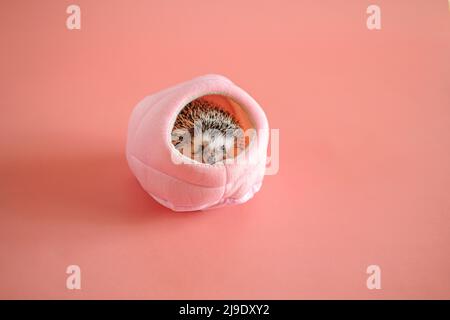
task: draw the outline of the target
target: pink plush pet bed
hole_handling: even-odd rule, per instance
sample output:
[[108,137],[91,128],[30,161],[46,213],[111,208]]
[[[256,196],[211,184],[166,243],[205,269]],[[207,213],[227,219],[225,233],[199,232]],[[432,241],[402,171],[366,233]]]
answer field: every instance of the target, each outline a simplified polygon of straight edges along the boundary
[[[144,189],[159,203],[175,211],[193,211],[243,203],[250,199],[260,189],[265,172],[268,142],[268,121],[262,109],[252,97],[228,79],[219,75],[205,75],[174,86],[144,98],[133,110],[129,123],[126,155],[130,168]],[[245,149],[231,160],[211,165],[194,160],[180,153],[171,142],[171,133],[178,115],[187,104],[199,98],[205,99],[213,102],[234,116],[242,128],[253,133],[246,138]]]

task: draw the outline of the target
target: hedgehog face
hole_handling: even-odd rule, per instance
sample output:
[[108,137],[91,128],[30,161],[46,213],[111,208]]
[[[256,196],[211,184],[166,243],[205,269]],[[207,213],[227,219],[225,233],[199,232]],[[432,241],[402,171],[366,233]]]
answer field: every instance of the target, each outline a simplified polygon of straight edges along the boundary
[[187,105],[179,114],[172,133],[172,142],[178,151],[194,160],[212,165],[229,158],[233,158],[236,154],[236,149],[243,149],[243,133],[238,123],[230,114],[207,102],[200,100],[195,100]]
[[237,149],[242,149],[242,134],[241,130],[230,130],[225,134],[219,130],[213,129],[203,131],[199,128],[196,130],[185,131],[177,130],[172,133],[172,142],[178,151],[187,156],[200,162],[210,164],[214,164],[230,158],[233,158]]
[[203,133],[201,148],[196,150],[202,153],[202,162],[210,164],[214,164],[221,161],[226,160],[228,152],[232,147],[233,141],[222,133],[217,130],[208,130]]

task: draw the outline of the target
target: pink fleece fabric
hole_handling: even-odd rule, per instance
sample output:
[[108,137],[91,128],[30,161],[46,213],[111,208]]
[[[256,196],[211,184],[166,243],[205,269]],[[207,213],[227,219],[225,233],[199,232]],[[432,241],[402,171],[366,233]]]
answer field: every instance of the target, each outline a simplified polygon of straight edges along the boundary
[[[243,203],[250,199],[260,188],[263,180],[266,164],[268,141],[268,122],[264,112],[257,102],[247,93],[225,77],[220,75],[205,75],[158,92],[143,99],[133,110],[129,123],[126,151],[127,160],[132,171],[143,188],[157,201],[163,205],[175,211],[193,211]],[[243,108],[257,134],[253,142],[247,146],[246,155],[240,153],[240,161],[229,163],[220,163],[213,165],[205,164],[191,160],[179,153],[171,143],[171,133],[176,116],[187,103],[199,97],[211,95],[211,94],[229,97]],[[184,159],[184,163],[178,164],[173,159]]]

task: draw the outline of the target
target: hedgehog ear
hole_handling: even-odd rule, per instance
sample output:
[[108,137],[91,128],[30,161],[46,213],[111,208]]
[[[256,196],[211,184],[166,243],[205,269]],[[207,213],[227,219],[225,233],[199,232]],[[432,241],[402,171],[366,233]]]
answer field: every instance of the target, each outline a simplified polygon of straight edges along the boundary
[[174,129],[171,134],[171,138],[172,144],[177,145],[183,141],[184,130],[180,129]]

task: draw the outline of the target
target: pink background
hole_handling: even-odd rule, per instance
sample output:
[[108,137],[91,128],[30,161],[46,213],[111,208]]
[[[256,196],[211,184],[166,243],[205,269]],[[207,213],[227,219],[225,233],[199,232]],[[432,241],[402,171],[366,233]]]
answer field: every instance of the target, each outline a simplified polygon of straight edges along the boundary
[[[82,9],[82,30],[69,32],[65,27],[67,1],[8,1],[0,2],[0,298],[238,298],[254,299],[353,298],[450,298],[450,14],[447,1],[363,1],[111,1],[75,1]],[[254,96],[264,108],[272,128],[280,128],[280,173],[266,177],[262,190],[247,204],[208,212],[174,214],[151,199],[140,187],[127,167],[124,152],[128,117],[135,104],[145,95],[205,73],[223,73]],[[366,7],[374,2],[382,9],[382,31],[369,31],[366,27]],[[66,266],[78,264],[82,271],[82,290],[66,290]],[[366,268],[373,263],[382,269],[382,290],[368,290]]]

